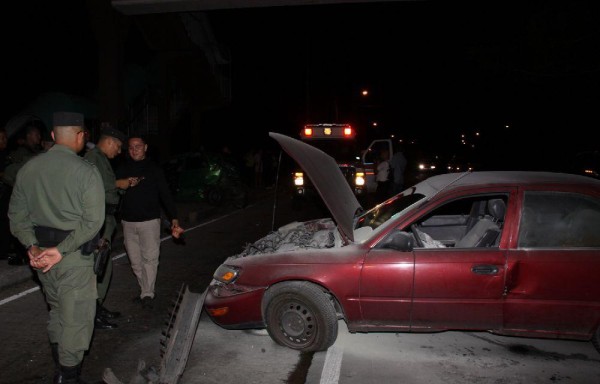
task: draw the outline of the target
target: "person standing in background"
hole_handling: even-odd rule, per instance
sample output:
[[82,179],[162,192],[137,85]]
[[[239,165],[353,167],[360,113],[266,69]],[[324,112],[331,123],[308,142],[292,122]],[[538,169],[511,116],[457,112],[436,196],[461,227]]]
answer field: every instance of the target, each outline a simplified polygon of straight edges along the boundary
[[53,138],[56,144],[46,152],[36,156],[23,165],[18,174],[10,200],[8,213],[11,231],[26,248],[30,265],[34,269],[41,284],[49,310],[48,335],[56,368],[54,382],[63,384],[80,383],[81,366],[85,351],[89,349],[93,332],[97,298],[96,277],[93,270],[93,250],[98,240],[98,234],[104,222],[105,208],[104,188],[100,174],[94,166],[77,155],[85,145],[83,133],[84,119],[82,113],[58,112],[53,115]]
[[161,202],[170,221],[173,237],[178,238],[183,231],[179,225],[177,217],[177,208],[171,194],[162,169],[150,159],[146,157],[148,147],[146,141],[141,136],[131,135],[128,141],[128,153],[130,157],[127,162],[117,169],[116,175],[118,179],[128,180],[129,189],[123,194],[120,213],[122,222],[125,247],[134,273],[140,287],[140,294],[134,298],[134,302],[140,302],[145,309],[152,309],[155,296],[155,285],[159,262],[160,249],[161,207]]
[[391,190],[390,176],[389,151],[387,150],[382,150],[378,164],[377,163],[376,174],[377,187],[376,189],[377,203],[381,202],[385,200],[389,197]]
[[[19,171],[23,166],[27,162],[41,152],[41,133],[40,128],[33,124],[29,124],[17,133],[17,139],[18,147],[9,153],[7,163],[2,178],[3,189],[8,190],[6,193],[10,195]],[[8,264],[17,266],[26,265],[29,261],[26,252],[14,237],[9,237],[9,250],[10,254],[7,256]]]
[[404,175],[407,164],[407,161],[403,153],[399,150],[397,150],[392,157],[390,161],[391,172],[392,178],[392,191],[391,189],[392,196],[397,194],[403,191],[404,185]]

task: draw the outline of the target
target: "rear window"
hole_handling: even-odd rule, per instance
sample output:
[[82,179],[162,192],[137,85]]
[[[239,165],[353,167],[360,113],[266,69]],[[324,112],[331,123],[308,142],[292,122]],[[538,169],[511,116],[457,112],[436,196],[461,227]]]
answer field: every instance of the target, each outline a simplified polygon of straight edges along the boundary
[[518,246],[522,248],[575,247],[600,247],[600,202],[596,199],[580,194],[552,192],[526,192],[525,194],[520,226]]

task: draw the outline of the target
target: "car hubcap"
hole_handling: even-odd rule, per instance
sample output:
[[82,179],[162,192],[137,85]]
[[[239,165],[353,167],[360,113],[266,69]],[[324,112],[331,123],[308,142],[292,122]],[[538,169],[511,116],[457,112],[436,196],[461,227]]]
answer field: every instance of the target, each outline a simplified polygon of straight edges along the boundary
[[315,328],[313,315],[305,306],[299,303],[290,303],[284,310],[281,316],[281,327],[284,334],[290,341],[297,343],[301,343],[312,336],[314,328]]

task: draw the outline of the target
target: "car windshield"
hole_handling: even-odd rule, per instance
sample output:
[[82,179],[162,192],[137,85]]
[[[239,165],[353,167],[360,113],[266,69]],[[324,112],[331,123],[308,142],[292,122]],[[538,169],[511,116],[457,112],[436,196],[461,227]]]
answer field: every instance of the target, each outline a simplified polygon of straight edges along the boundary
[[403,193],[391,198],[367,211],[357,219],[354,230],[364,227],[370,227],[374,230],[410,206],[419,201],[424,199],[425,195],[418,193],[413,193],[414,189],[409,189]]
[[314,140],[303,140],[308,144],[319,149],[334,158],[338,163],[342,162],[351,163],[357,161],[360,157],[360,151],[355,140],[341,139],[316,139]]

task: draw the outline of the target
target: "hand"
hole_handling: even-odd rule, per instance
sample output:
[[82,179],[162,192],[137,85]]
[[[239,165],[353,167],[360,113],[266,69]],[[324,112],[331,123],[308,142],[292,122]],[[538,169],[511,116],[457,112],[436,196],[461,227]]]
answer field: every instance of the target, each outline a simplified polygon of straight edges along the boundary
[[110,248],[111,246],[111,241],[105,238],[101,238],[98,242],[98,249],[105,248]]
[[143,176],[139,176],[141,177],[129,177],[128,179],[129,183],[129,187],[134,187],[138,185],[145,177]]
[[174,219],[175,220],[172,220],[171,230],[171,234],[173,238],[177,239],[184,233],[184,229],[179,226],[178,220]]
[[33,246],[29,247],[27,251],[30,261],[37,258],[38,256],[42,251],[37,245],[31,245]]
[[30,256],[30,264],[33,268],[38,269],[42,269],[42,272],[45,273],[49,271],[53,266],[59,263],[62,259],[62,255],[56,247],[48,248],[36,255],[32,260]]

